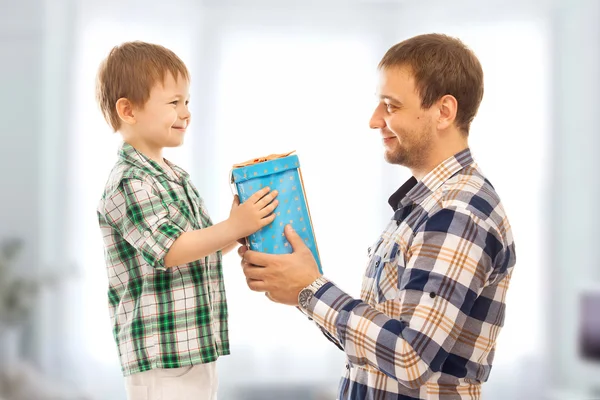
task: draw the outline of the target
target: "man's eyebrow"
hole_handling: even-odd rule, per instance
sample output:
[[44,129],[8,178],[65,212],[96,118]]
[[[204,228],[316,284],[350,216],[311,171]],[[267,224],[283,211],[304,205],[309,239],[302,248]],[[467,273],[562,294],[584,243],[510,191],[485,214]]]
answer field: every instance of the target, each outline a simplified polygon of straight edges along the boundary
[[389,95],[379,95],[380,100],[386,100],[391,101],[393,102],[401,105],[402,103],[401,101],[394,97]]

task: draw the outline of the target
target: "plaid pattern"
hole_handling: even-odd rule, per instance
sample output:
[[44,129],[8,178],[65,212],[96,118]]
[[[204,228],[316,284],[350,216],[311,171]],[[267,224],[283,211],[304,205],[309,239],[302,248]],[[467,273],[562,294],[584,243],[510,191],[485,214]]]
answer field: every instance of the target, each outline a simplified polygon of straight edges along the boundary
[[494,356],[496,341],[504,321],[505,298],[516,257],[510,226],[498,196],[490,183],[483,176],[467,149],[443,162],[419,182],[412,178],[389,199],[395,214],[377,242],[369,250],[370,258],[363,281],[361,300],[353,299],[329,281],[319,289],[306,312],[335,344],[343,348],[348,358],[346,370],[339,387],[339,399],[368,399],[395,400],[480,399],[481,383],[488,379]]
[[118,153],[119,158],[111,173],[98,208],[98,218],[104,241],[109,286],[108,290],[109,310],[124,376],[156,368],[175,368],[214,361],[221,355],[229,354],[226,295],[223,280],[221,251],[197,261],[168,269],[164,267],[164,258],[173,242],[184,232],[208,227],[212,224],[202,200],[186,172],[173,164],[167,163],[178,177],[171,177],[156,163],[135,150],[131,145],[124,143]]

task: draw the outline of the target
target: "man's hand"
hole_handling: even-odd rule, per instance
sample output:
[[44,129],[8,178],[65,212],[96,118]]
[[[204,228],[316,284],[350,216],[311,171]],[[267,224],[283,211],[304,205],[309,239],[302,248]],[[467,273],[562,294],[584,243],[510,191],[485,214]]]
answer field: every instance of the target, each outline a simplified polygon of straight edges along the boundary
[[238,253],[242,258],[241,264],[249,287],[252,291],[265,292],[272,301],[297,307],[299,292],[314,281],[320,276],[317,264],[310,250],[303,242],[302,238],[292,229],[291,225],[287,225],[284,232],[294,251],[290,254],[277,255],[251,251],[246,246],[242,246],[238,249]]

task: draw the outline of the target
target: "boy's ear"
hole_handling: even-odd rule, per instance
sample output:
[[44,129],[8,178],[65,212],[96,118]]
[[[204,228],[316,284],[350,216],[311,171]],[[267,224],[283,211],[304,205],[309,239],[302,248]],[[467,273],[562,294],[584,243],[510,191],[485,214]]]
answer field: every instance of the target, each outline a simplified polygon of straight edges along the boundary
[[120,98],[116,103],[116,110],[121,121],[126,124],[131,125],[135,124],[136,120],[133,113],[133,106],[131,102],[126,98]]

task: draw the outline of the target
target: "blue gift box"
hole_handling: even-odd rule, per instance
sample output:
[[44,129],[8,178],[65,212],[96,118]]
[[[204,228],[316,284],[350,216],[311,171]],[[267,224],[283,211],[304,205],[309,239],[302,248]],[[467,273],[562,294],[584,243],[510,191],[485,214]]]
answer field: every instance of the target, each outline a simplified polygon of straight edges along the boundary
[[285,225],[290,224],[304,241],[316,259],[320,272],[322,273],[321,264],[301,174],[299,160],[299,158],[291,153],[279,155],[273,155],[233,166],[231,180],[235,187],[241,203],[245,201],[257,191],[266,186],[273,190],[278,190],[277,198],[279,203],[275,211],[276,217],[273,223],[264,227],[248,237],[248,245],[251,250],[274,254],[284,254],[291,253],[292,249],[283,232]]

